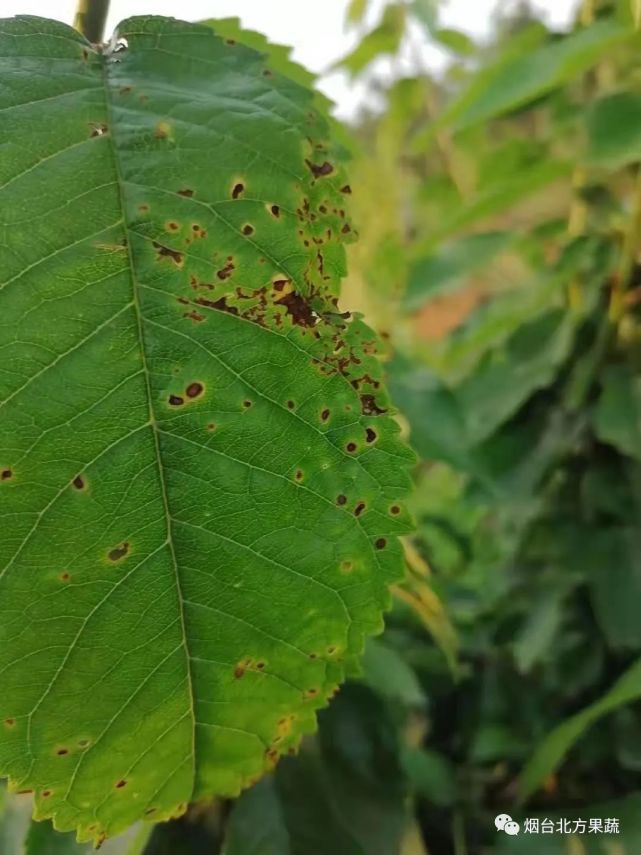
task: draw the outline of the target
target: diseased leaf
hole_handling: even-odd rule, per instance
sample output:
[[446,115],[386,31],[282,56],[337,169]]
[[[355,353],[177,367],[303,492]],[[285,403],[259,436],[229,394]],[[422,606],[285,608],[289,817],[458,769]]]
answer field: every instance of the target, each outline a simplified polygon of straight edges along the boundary
[[350,225],[344,211],[350,188],[327,142],[327,123],[316,110],[313,93],[272,71],[263,55],[204,26],[154,17],[124,21],[108,49],[96,48],[63,24],[24,16],[1,23],[0,207],[2,214],[0,417],[0,770],[16,789],[34,789],[36,818],[55,817],[56,827],[98,842],[143,818],[158,820],[183,813],[188,802],[214,794],[235,795],[315,727],[315,715],[362,650],[365,636],[380,630],[390,582],[402,574],[403,556],[397,536],[409,528],[403,505],[412,455],[400,441],[381,382],[375,337],[360,319],[341,315],[337,301]]

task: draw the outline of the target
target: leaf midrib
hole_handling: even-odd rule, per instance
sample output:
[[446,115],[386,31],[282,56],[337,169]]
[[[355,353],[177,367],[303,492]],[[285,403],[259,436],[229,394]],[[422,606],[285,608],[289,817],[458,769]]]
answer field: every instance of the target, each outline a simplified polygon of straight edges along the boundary
[[135,264],[128,233],[130,228],[127,223],[124,185],[116,137],[116,127],[112,105],[108,58],[103,50],[98,55],[100,59],[109,139],[109,148],[112,154],[119,204],[121,209],[123,226],[125,231],[127,259],[132,289],[132,298],[140,350],[150,424],[152,434],[167,536],[165,543],[169,548],[174,574],[183,644],[189,697],[191,724],[191,791],[185,801],[190,801],[194,793],[196,780],[195,741],[196,715],[191,662],[191,655],[188,642],[185,605],[178,563],[172,535],[172,518],[166,481],[161,454],[159,430],[153,404],[151,378],[146,355],[142,313]]

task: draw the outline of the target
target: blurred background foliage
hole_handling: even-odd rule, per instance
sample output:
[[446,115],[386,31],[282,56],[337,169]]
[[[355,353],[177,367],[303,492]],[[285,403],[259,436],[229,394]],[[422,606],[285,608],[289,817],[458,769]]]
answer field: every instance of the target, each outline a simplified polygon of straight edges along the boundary
[[[351,248],[345,303],[382,331],[388,345],[387,375],[408,436],[419,453],[414,508],[418,533],[407,545],[407,577],[396,586],[385,633],[367,644],[361,676],[348,683],[320,716],[319,733],[237,801],[194,807],[184,819],[104,844],[107,855],[444,855],[547,853],[632,855],[641,851],[641,66],[638,0],[583,0],[570,33],[550,32],[525,1],[501,4],[491,41],[478,45],[463,33],[439,27],[438,0],[388,2],[376,26],[365,28],[368,0],[350,0],[346,23],[360,32],[359,44],[339,65],[354,77],[365,75],[376,108],[338,132],[351,157],[353,212],[361,237]],[[54,834],[47,823],[29,827],[27,798],[3,796],[0,851],[12,854],[26,837],[26,855],[67,855],[85,850],[68,835]],[[619,835],[498,835],[493,818],[504,811],[515,817],[618,817]],[[414,68],[382,81],[366,74],[375,58],[410,53]],[[434,76],[422,59],[427,41],[448,50],[447,71]],[[302,78],[281,48],[273,52],[282,73]],[[241,39],[236,21],[223,25]],[[244,37],[263,48],[259,36]]]

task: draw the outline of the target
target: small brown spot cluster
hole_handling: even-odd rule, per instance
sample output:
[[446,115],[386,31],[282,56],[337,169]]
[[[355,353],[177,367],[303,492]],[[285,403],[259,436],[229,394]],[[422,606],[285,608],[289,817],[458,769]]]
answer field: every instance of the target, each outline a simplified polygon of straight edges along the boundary
[[168,398],[168,404],[172,407],[180,407],[186,403],[186,397],[189,401],[193,401],[203,396],[205,389],[204,384],[200,381],[192,381],[186,387],[184,392],[185,398],[181,395],[174,394],[170,394]]

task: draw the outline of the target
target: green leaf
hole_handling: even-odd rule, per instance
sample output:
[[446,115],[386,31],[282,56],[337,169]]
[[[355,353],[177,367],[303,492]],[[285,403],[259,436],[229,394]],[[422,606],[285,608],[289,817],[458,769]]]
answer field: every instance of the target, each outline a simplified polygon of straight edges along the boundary
[[260,781],[244,793],[234,805],[227,826],[227,831],[221,855],[290,855],[292,851],[289,832],[285,823],[285,818],[274,778],[270,776]]
[[183,813],[188,802],[215,794],[235,795],[315,727],[315,715],[360,653],[366,636],[380,630],[390,582],[402,574],[403,554],[397,537],[411,526],[403,505],[413,456],[401,442],[383,389],[374,335],[358,317],[344,317],[336,306],[344,263],[346,179],[327,141],[327,125],[314,109],[314,95],[293,81],[268,70],[263,54],[216,36],[209,27],[154,17],[124,21],[108,49],[96,48],[63,24],[24,16],[1,22],[0,206],[3,218],[1,306],[0,568],[0,769],[14,788],[35,790],[35,817],[53,817],[60,830],[78,829],[80,841],[114,835],[141,818],[160,820]]
[[[641,611],[641,531],[634,525],[598,529],[586,535],[580,552],[582,568],[587,573],[595,616],[610,646],[614,648],[641,649],[641,622],[639,618]],[[634,514],[635,525],[638,520]]]
[[304,743],[300,754],[296,759],[284,758],[273,778],[263,781],[240,797],[231,814],[222,855],[325,855],[330,852],[340,855],[384,855],[399,851],[399,842],[408,821],[405,793],[400,766],[396,762],[395,733],[381,700],[365,687],[348,684],[340,693],[333,705],[320,716],[319,739]]
[[470,274],[491,262],[493,258],[512,243],[514,234],[495,231],[464,236],[443,245],[426,257],[417,259],[410,269],[404,303],[406,310],[410,311],[419,307],[428,299],[450,292],[464,284]]
[[438,14],[438,6],[439,0],[411,0],[410,9],[413,14],[423,25],[428,32],[432,33],[437,26]]
[[536,391],[550,384],[554,379],[562,363],[567,357],[574,338],[574,322],[560,310],[555,310],[522,326],[507,342],[505,346],[487,353],[476,370],[468,375],[456,390],[456,396],[464,413],[470,437],[475,444],[487,438],[504,422]]
[[347,9],[345,17],[346,23],[353,26],[361,23],[367,11],[368,5],[368,0],[350,0]]
[[615,682],[611,689],[597,701],[565,721],[553,730],[539,745],[521,773],[519,781],[520,799],[524,801],[529,798],[558,766],[566,754],[592,724],[605,715],[621,706],[641,698],[641,659],[639,659]]
[[381,696],[390,698],[410,707],[423,707],[426,702],[425,694],[415,672],[411,667],[393,647],[377,639],[368,639],[362,663],[364,682]]
[[624,453],[641,461],[641,377],[632,373],[626,366],[611,366],[602,375],[602,391],[594,413],[594,428],[599,439],[614,446]]
[[641,160],[641,96],[634,92],[621,92],[598,99],[586,116],[586,124],[588,136],[587,162],[592,166],[603,167],[610,169],[618,169],[630,163]]
[[454,53],[466,57],[472,55],[476,50],[476,44],[469,36],[458,30],[446,28],[432,31],[432,35],[434,40]]
[[417,793],[436,805],[443,806],[449,806],[453,804],[457,795],[457,786],[455,770],[449,760],[443,755],[434,750],[411,748],[405,747],[401,753],[401,760],[404,770]]
[[442,123],[453,125],[457,130],[490,120],[526,104],[584,73],[604,56],[634,35],[633,30],[612,19],[598,21],[589,27],[581,29],[567,36],[547,41],[533,50],[516,53],[510,51],[506,58],[500,58],[495,64],[475,75],[470,87],[451,105],[444,115]]
[[405,8],[403,4],[390,4],[385,7],[380,24],[362,38],[354,49],[335,64],[334,68],[343,68],[353,77],[357,76],[373,61],[382,55],[394,54],[398,50],[405,31]]
[[563,591],[551,591],[546,588],[530,606],[528,615],[513,643],[514,656],[518,669],[522,673],[528,673],[536,663],[541,660],[554,644],[556,636],[561,624],[563,616]]

